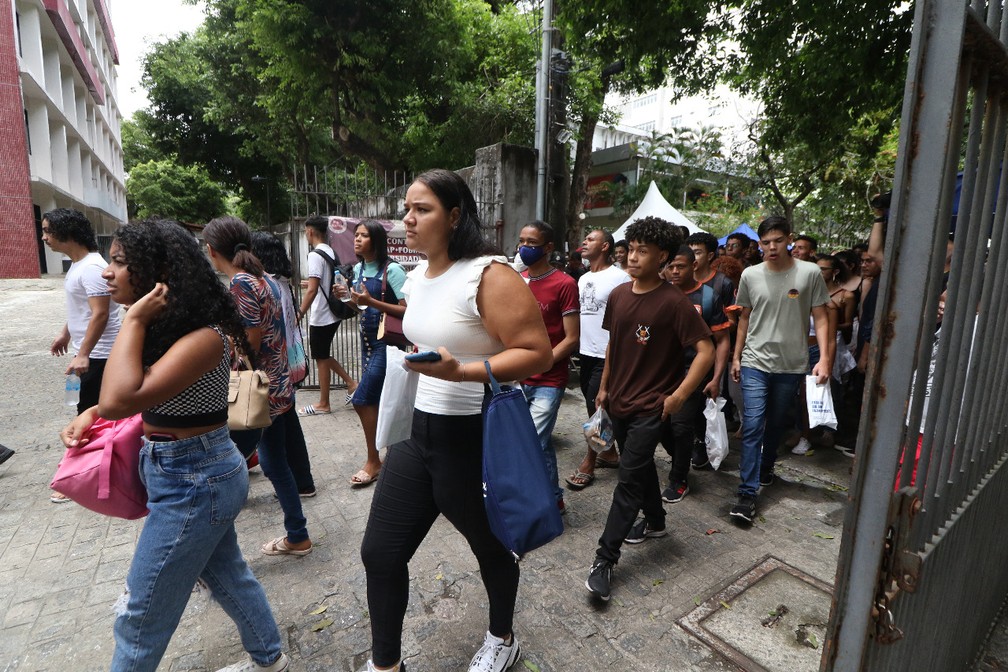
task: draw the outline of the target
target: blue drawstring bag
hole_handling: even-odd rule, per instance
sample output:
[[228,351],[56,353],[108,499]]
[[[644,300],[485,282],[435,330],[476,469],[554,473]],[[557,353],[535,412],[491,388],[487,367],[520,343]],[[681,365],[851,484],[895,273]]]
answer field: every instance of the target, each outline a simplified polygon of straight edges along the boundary
[[553,488],[550,484],[542,451],[524,394],[520,388],[500,385],[493,375],[489,363],[484,361],[490,383],[483,405],[483,484],[484,502],[492,532],[518,561],[527,552],[542,546],[562,534],[563,524]]

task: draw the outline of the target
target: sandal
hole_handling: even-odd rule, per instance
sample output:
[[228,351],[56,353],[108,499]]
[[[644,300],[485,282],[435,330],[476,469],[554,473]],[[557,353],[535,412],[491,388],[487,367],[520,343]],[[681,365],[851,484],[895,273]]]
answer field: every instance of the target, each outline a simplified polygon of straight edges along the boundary
[[619,465],[618,457],[616,460],[611,460],[605,459],[600,456],[596,458],[595,464],[596,468],[601,468],[618,469]]
[[362,469],[351,477],[350,481],[350,485],[355,488],[367,486],[375,482],[378,478],[378,474],[371,475]]
[[331,414],[331,410],[322,410],[316,409],[314,405],[309,404],[298,411],[297,414],[300,417],[319,415]]
[[281,555],[305,556],[311,553],[314,545],[310,545],[308,548],[299,550],[288,546],[286,537],[279,537],[263,545],[261,549],[263,554],[272,556]]
[[586,473],[579,471],[577,472],[565,478],[565,480],[569,488],[576,491],[582,490],[592,484],[595,479],[595,475],[592,473]]

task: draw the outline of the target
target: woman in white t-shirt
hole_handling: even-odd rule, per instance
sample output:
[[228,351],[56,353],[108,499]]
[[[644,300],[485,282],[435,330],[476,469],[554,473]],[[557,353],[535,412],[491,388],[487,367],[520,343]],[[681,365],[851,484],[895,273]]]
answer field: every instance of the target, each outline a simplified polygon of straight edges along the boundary
[[366,572],[373,649],[367,670],[401,670],[402,625],[409,597],[409,561],[438,516],[442,514],[465,536],[477,559],[489,600],[489,629],[471,664],[470,672],[488,670],[502,671],[514,664],[521,652],[511,630],[519,576],[518,564],[490,530],[482,499],[482,426],[481,405],[488,376],[483,363],[487,359],[497,380],[520,380],[550,368],[553,358],[539,307],[526,284],[484,238],[473,195],[460,176],[445,170],[432,170],[417,177],[406,193],[404,219],[407,246],[427,256],[408,276],[403,291],[408,306],[403,320],[404,334],[422,350],[438,350],[441,361],[407,365],[420,373],[411,438],[390,447],[379,477],[361,550]]

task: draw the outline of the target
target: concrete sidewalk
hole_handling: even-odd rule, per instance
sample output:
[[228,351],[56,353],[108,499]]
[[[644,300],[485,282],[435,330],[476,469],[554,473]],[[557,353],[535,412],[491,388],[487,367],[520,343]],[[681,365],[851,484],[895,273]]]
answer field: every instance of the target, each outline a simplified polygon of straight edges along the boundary
[[[838,551],[851,460],[838,451],[820,449],[811,457],[781,456],[778,481],[761,496],[759,521],[747,530],[730,523],[728,513],[738,481],[736,445],[720,472],[693,472],[690,493],[682,503],[667,506],[670,536],[625,549],[614,578],[612,601],[604,607],[593,603],[583,585],[610,502],[616,471],[599,469],[597,483],[580,492],[567,492],[566,534],[524,559],[515,628],[524,652],[522,670],[817,670]],[[74,413],[62,404],[64,359],[53,359],[47,349],[64,321],[62,277],[37,280],[0,280],[0,378],[6,393],[0,400],[0,442],[18,451],[0,472],[0,671],[107,670],[112,652],[112,606],[122,590],[141,522],[108,519],[71,504],[51,505],[47,485],[63,450],[56,434]],[[369,654],[370,640],[364,573],[358,554],[373,489],[351,490],[347,481],[365,460],[360,425],[352,408],[342,406],[331,415],[302,419],[320,495],[303,503],[316,551],[304,558],[272,558],[260,554],[261,543],[283,533],[282,516],[269,482],[255,469],[249,499],[237,526],[242,549],[266,589],[292,659],[291,670],[360,670]],[[474,559],[463,538],[440,519],[411,563],[412,587],[403,648],[411,671],[464,670],[486,631],[487,603]],[[160,670],[213,670],[244,657],[235,629],[221,609],[203,596],[194,593]],[[574,470],[583,455],[583,402],[577,390],[568,390],[555,433],[561,478]],[[802,624],[817,646],[799,644],[795,631]],[[663,479],[669,467],[661,449],[656,462]],[[310,403],[315,392],[305,391],[299,402]]]

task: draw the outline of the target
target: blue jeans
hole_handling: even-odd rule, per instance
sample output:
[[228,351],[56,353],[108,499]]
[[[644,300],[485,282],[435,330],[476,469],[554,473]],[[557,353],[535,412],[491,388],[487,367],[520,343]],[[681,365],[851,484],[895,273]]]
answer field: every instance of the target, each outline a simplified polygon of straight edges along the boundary
[[243,446],[258,447],[259,461],[264,474],[271,481],[284,514],[284,525],[288,542],[298,543],[309,539],[297,484],[287,459],[286,448],[287,422],[297,422],[295,406],[291,405],[287,411],[273,418],[271,425],[263,430],[248,430],[231,432],[231,436],[238,446],[242,454],[251,454],[251,449],[247,453]]
[[111,668],[114,672],[155,670],[180,619],[197,579],[202,579],[209,586],[213,597],[237,625],[243,646],[255,662],[264,666],[276,661],[281,654],[281,637],[264,591],[243,558],[237,542],[234,522],[248,496],[247,466],[229,436],[226,426],[196,437],[168,442],[144,442],[140,455],[140,475],[147,488],[149,511],[127,577],[127,592],[117,610],[114,632],[116,644]]
[[789,410],[795,406],[798,386],[805,376],[801,373],[770,373],[744,366],[741,369],[741,384],[743,400],[742,446],[740,464],[741,483],[737,494],[755,497],[759,488],[759,476],[772,474],[782,433],[786,426]]
[[545,459],[547,476],[554,485],[556,498],[559,501],[563,499],[563,492],[559,485],[559,481],[556,455],[551,438],[564,392],[564,387],[531,386],[522,384],[522,389],[525,395]]

